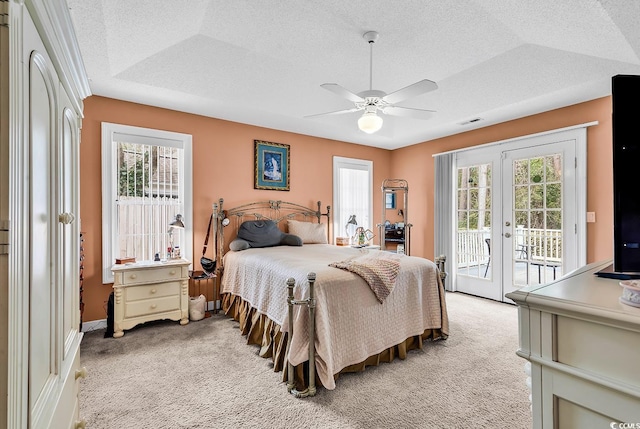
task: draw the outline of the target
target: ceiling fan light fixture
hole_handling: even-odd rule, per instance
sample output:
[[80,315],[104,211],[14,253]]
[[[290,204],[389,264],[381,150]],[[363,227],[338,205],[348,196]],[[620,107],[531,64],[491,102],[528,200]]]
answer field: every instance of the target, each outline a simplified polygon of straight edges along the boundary
[[408,99],[434,90],[438,88],[436,83],[427,79],[422,80],[389,94],[383,91],[373,89],[373,46],[379,35],[376,31],[367,31],[363,36],[370,46],[369,79],[369,89],[356,94],[335,83],[324,83],[321,87],[332,92],[341,97],[355,103],[355,107],[332,112],[305,116],[312,117],[349,113],[357,111],[364,111],[358,122],[359,129],[365,133],[372,134],[380,130],[383,124],[383,119],[376,114],[380,112],[388,115],[413,117],[419,119],[428,119],[434,111],[430,110],[408,107],[403,107],[396,104]]
[[366,133],[372,134],[380,130],[383,124],[383,119],[374,112],[366,111],[358,120],[358,126],[360,130]]

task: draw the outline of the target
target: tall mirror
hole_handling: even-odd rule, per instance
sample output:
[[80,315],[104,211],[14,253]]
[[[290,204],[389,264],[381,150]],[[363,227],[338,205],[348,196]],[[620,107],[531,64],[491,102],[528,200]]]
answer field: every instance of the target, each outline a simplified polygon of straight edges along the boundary
[[402,179],[385,179],[382,184],[382,223],[378,225],[380,232],[380,242],[381,250],[393,251],[399,253],[410,254],[410,230],[412,225],[408,221],[408,184],[406,180]]

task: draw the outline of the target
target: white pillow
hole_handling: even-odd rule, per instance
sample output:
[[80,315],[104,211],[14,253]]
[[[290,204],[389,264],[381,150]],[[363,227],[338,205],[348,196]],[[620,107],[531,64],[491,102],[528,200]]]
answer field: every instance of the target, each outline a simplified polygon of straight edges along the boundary
[[288,232],[301,238],[304,244],[327,244],[327,232],[325,224],[288,220]]

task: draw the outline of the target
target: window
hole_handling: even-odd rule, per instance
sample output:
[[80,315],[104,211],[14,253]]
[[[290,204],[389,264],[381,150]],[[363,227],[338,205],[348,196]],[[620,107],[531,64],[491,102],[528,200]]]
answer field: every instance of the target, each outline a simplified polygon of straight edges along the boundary
[[334,186],[333,217],[333,225],[334,237],[344,237],[349,235],[346,226],[353,214],[358,226],[375,231],[373,223],[372,210],[373,162],[371,161],[339,157],[333,157]]
[[491,275],[490,269],[491,245],[491,221],[492,217],[491,200],[491,189],[492,167],[490,163],[467,166],[463,166],[457,169],[457,261],[459,274],[485,278]]
[[[191,135],[108,123],[102,123],[102,179],[103,217],[102,227],[103,257],[103,283],[113,283],[111,268],[116,258],[134,256],[137,261],[152,260],[157,252],[162,259],[167,258],[167,251],[172,245],[179,246],[182,257],[191,260],[192,254],[192,171]],[[170,229],[169,224],[178,213],[182,215],[185,229]]]

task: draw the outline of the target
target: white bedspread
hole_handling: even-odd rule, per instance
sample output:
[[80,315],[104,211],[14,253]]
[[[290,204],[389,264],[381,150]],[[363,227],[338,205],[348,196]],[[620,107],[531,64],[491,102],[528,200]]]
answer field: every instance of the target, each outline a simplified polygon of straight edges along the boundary
[[[225,255],[222,292],[236,294],[281,326],[283,331],[288,331],[287,279],[293,277],[296,281],[295,295],[298,300],[308,296],[307,273],[316,272],[315,295],[317,300],[316,315],[316,366],[319,377],[326,389],[335,389],[334,375],[347,366],[361,362],[367,358],[399,343],[411,336],[421,334],[427,329],[442,329],[448,336],[448,323],[443,289],[434,263],[426,259],[404,255],[400,256],[401,266],[393,292],[381,304],[363,279],[353,273],[328,266],[332,262],[340,261],[363,252],[378,252],[378,250],[357,249],[323,244],[310,244],[299,247],[282,246],[262,249],[249,249],[239,252],[229,252]],[[288,357],[293,366],[308,360],[308,311],[296,305],[294,316],[294,332]]]

